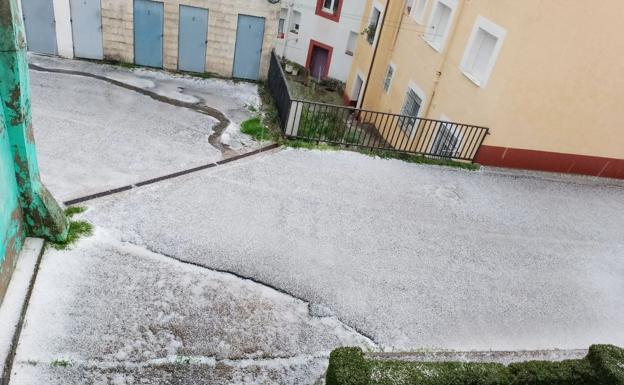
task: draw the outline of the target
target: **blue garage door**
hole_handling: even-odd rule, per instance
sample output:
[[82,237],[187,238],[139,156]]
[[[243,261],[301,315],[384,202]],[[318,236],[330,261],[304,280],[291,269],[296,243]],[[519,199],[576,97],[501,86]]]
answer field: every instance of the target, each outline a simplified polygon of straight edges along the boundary
[[74,47],[74,55],[77,57],[92,59],[103,59],[102,35],[101,12],[100,0],[70,0],[71,12],[72,32]]
[[205,70],[208,23],[208,10],[202,8],[180,5],[178,52],[178,68],[183,71],[200,72],[204,72]]
[[147,0],[134,0],[134,43],[135,63],[139,65],[162,68],[163,64],[163,3]]
[[234,62],[233,75],[236,78],[255,80],[259,79],[260,66],[264,36],[265,20],[264,18],[245,15],[239,15],[238,20],[236,43]]
[[[52,0],[22,0],[22,9],[26,32],[28,50],[33,52],[54,55],[57,53],[57,47],[54,12]],[[4,2],[9,0],[0,0]]]

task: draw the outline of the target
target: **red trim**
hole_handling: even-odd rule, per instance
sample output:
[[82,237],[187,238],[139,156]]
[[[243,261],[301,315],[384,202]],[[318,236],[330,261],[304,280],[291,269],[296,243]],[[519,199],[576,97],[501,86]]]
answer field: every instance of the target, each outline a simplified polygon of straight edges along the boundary
[[327,79],[331,65],[333,54],[333,47],[319,42],[315,40],[310,39],[309,49],[306,61],[306,68],[311,70],[311,64],[314,47],[318,47],[324,49],[328,51],[328,60],[327,65],[323,72],[323,79]]
[[324,0],[317,0],[316,13],[316,15],[320,16],[327,19],[331,20],[335,22],[339,22],[342,9],[343,3],[344,0],[336,0],[339,1],[338,6],[338,8],[335,14],[326,12],[323,8],[323,6]]
[[578,174],[621,179],[624,179],[624,159],[611,158],[551,152],[490,146],[484,145],[479,151],[475,160],[479,164],[492,166],[525,169],[553,172]]

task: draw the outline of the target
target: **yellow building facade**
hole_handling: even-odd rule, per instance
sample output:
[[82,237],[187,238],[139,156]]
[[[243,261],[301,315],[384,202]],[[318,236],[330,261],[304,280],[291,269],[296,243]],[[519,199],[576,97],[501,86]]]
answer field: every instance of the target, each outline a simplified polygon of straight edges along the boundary
[[366,0],[366,10],[355,58],[345,92],[345,102],[367,109],[489,127],[490,132],[476,157],[478,163],[489,165],[624,178],[624,65],[624,35],[617,31],[624,12],[624,5],[618,0],[587,2],[576,0]]

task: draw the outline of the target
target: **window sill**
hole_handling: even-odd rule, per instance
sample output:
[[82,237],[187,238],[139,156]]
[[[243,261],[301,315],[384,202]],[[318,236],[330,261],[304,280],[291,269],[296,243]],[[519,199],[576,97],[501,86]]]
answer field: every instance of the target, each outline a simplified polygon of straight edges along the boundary
[[476,85],[482,88],[483,86],[483,82],[475,77],[475,76],[464,70],[460,68],[461,71],[463,75]]
[[423,40],[432,48],[436,51],[439,52],[443,51],[440,43],[437,43],[428,39],[424,36],[423,35]]
[[340,20],[340,13],[334,13],[330,10],[323,9],[316,11],[316,15],[332,21],[338,23]]

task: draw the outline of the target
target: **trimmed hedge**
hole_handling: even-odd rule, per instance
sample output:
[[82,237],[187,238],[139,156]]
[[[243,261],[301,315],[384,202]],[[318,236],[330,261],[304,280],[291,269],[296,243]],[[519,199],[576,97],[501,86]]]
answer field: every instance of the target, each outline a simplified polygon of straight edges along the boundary
[[546,361],[530,361],[506,365],[495,363],[431,362],[367,359],[360,348],[338,348],[331,353],[329,365],[326,376],[326,385],[624,385],[624,349],[609,345],[592,345],[586,358],[575,360],[568,360],[556,362]]

